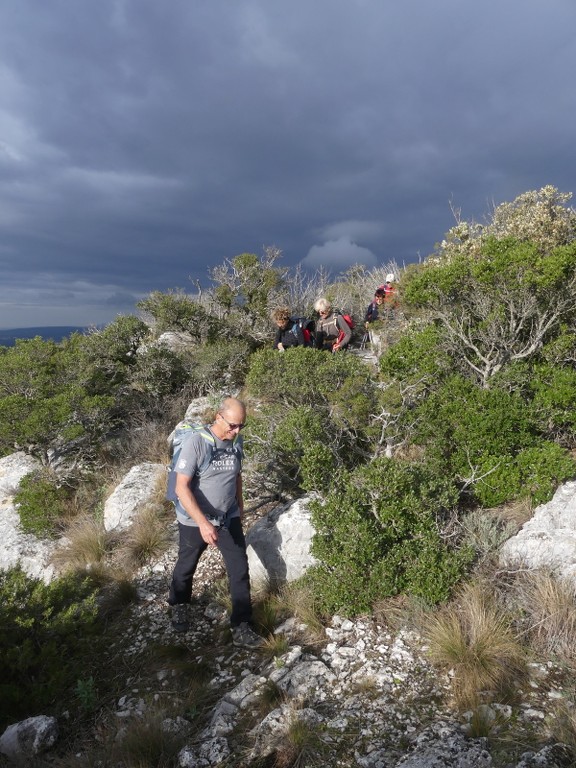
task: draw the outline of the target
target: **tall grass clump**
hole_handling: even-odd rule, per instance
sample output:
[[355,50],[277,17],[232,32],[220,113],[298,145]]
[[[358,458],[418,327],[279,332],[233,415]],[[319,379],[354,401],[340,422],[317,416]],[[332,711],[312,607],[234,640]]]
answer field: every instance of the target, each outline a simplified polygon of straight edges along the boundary
[[66,570],[84,570],[102,562],[110,549],[111,538],[100,521],[96,520],[92,517],[84,516],[72,521],[65,531],[63,546],[58,549],[54,556],[55,563]]
[[125,565],[136,569],[150,561],[157,558],[165,552],[169,546],[170,536],[165,521],[155,505],[149,505],[143,509],[139,515],[134,519],[130,527],[125,533],[120,551],[121,560]]
[[164,712],[149,711],[142,719],[135,719],[130,722],[124,734],[117,744],[115,750],[115,756],[121,760],[123,765],[135,768],[172,768],[177,764],[177,757],[178,753],[184,745],[185,736],[170,732],[163,727]]
[[576,657],[576,587],[567,580],[561,579],[546,571],[529,571],[519,575],[515,583],[516,598],[523,613],[526,626],[526,636],[531,646],[537,654],[547,659],[553,656],[572,663]]
[[424,630],[432,661],[445,670],[453,670],[452,689],[455,703],[458,708],[474,707],[485,697],[492,699],[508,699],[519,686],[526,682],[527,674],[525,651],[513,632],[510,618],[501,607],[496,604],[487,588],[477,584],[468,584],[452,603],[430,616]]

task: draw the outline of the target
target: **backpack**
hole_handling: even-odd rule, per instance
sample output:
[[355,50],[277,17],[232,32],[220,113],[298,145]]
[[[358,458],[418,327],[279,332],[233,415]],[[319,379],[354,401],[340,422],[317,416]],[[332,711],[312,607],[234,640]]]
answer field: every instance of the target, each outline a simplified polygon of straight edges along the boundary
[[309,320],[304,317],[291,318],[293,323],[292,330],[296,336],[297,327],[301,329],[303,334],[305,347],[314,347],[314,336],[315,324],[314,320]]
[[350,329],[354,329],[355,325],[354,321],[351,315],[343,312],[338,309],[334,308],[333,311],[334,314],[339,315],[343,318],[349,327]]
[[[201,476],[210,466],[217,452],[215,439],[208,429],[207,425],[203,425],[190,422],[185,419],[177,424],[171,437],[171,446],[172,454],[170,463],[168,467],[168,475],[167,488],[165,498],[169,501],[176,503],[178,500],[175,490],[176,486],[176,466],[183,446],[193,433],[199,433],[210,447],[210,451],[206,455],[201,465],[197,467],[195,476]],[[234,438],[233,445],[234,452],[241,455],[241,449],[236,443],[239,437],[239,434]]]

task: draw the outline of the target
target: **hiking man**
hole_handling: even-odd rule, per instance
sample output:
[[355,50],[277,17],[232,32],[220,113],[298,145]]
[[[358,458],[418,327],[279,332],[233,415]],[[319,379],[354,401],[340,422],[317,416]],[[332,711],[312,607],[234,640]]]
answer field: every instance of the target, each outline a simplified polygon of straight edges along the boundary
[[314,309],[319,313],[319,318],[316,324],[316,330],[315,335],[317,348],[327,350],[334,352],[346,348],[350,341],[352,334],[352,330],[342,315],[334,311],[329,301],[324,298],[319,298],[314,305]]
[[[246,410],[244,404],[235,398],[228,397],[221,403],[213,423],[205,428],[193,432],[182,445],[175,469],[176,475],[176,510],[179,532],[179,551],[171,583],[168,602],[172,607],[172,625],[176,631],[186,631],[189,627],[188,611],[191,598],[193,577],[200,557],[207,547],[218,547],[223,557],[227,572],[232,602],[231,624],[233,645],[250,648],[259,647],[263,641],[251,628],[252,611],[246,545],[241,520],[243,506],[241,469],[243,456],[240,430],[245,426]],[[206,467],[199,475],[198,467]],[[206,466],[207,451],[210,459]]]
[[272,321],[276,324],[277,330],[274,341],[274,348],[282,352],[287,348],[306,345],[303,330],[297,322],[291,318],[290,312],[288,307],[281,307],[272,311],[271,316]]

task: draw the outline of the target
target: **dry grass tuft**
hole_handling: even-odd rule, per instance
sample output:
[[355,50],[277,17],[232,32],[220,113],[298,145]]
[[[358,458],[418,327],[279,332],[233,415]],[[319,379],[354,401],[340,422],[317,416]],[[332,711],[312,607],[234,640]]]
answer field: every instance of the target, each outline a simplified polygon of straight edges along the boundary
[[93,567],[97,564],[102,563],[110,548],[111,536],[106,532],[102,523],[95,520],[91,517],[84,516],[76,519],[67,527],[64,535],[66,544],[56,551],[53,558],[55,565],[64,570],[81,570]]
[[322,620],[322,615],[318,608],[316,599],[310,589],[297,582],[293,582],[282,586],[275,597],[280,611],[284,617],[292,616],[306,626],[304,641],[314,645],[319,645],[327,641]]
[[420,599],[411,595],[402,594],[379,600],[373,607],[373,616],[378,623],[396,633],[405,628],[415,629],[420,632],[429,613],[429,606]]
[[268,658],[277,658],[285,654],[290,649],[290,644],[287,638],[284,634],[268,634],[265,638],[264,643],[261,650],[264,656]]
[[529,498],[515,500],[493,509],[486,511],[498,518],[505,524],[509,524],[519,529],[533,516],[533,506]]
[[545,571],[526,571],[516,579],[515,587],[518,602],[523,611],[528,623],[526,634],[533,649],[539,654],[549,658],[552,654],[566,661],[573,661],[576,656],[576,586]]
[[267,635],[273,633],[275,628],[282,622],[282,610],[274,594],[267,594],[257,593],[253,601],[253,614],[254,622],[262,634]]
[[129,723],[123,736],[116,745],[114,758],[122,760],[122,764],[134,768],[147,768],[153,766],[157,768],[170,768],[176,764],[177,756],[185,741],[183,735],[167,732],[162,726],[165,713],[149,711],[140,719],[134,719]]
[[299,712],[295,711],[291,718],[286,732],[281,742],[277,745],[275,753],[274,768],[305,768],[325,766],[326,747],[321,737],[321,733],[318,726],[304,718]]
[[562,702],[556,709],[554,713],[554,717],[549,719],[549,730],[551,739],[562,744],[567,746],[572,752],[572,758],[576,759],[576,711],[573,705],[569,706],[567,702]]
[[143,509],[141,513],[134,519],[131,526],[125,533],[122,545],[118,553],[121,561],[126,567],[136,569],[150,561],[158,558],[168,549],[170,542],[170,535],[164,519],[163,509],[151,504]]
[[458,600],[429,617],[425,629],[425,636],[429,645],[429,654],[434,662],[445,669],[453,671],[453,694],[456,706],[460,708],[470,708],[479,704],[483,695],[492,698],[509,698],[518,686],[527,681],[527,670],[524,650],[514,635],[509,617],[494,601],[492,593],[478,584],[471,584],[463,589]]
[[464,544],[471,546],[482,562],[496,554],[505,541],[515,534],[519,528],[518,524],[512,520],[505,520],[499,515],[480,509],[476,509],[465,515],[462,521],[464,532]]
[[208,585],[205,591],[208,597],[222,607],[229,614],[231,614],[232,606],[230,593],[229,591],[228,578],[225,576],[214,580]]

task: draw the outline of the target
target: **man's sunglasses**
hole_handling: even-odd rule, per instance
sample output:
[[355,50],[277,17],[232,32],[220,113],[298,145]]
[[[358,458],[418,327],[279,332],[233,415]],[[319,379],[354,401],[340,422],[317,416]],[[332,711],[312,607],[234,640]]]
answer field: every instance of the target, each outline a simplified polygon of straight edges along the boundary
[[228,426],[230,430],[232,430],[239,429],[239,430],[243,429],[246,425],[245,423],[237,424],[231,423],[221,414],[219,414],[220,416],[225,422]]

